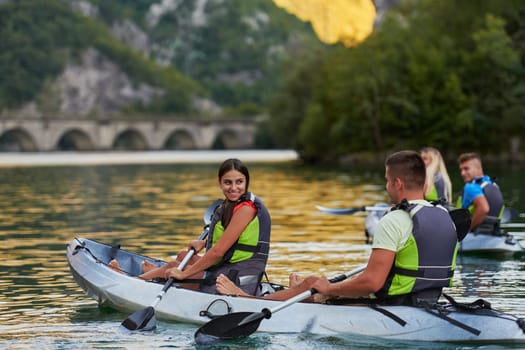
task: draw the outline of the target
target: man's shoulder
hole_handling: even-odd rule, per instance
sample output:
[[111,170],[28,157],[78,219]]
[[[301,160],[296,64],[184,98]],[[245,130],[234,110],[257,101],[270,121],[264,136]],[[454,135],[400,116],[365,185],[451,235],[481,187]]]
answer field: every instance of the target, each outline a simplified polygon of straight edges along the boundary
[[[432,203],[424,199],[420,199],[416,200],[410,200],[409,203],[410,205],[408,209],[410,213],[406,210],[398,209],[389,212],[388,222],[395,223],[405,225],[407,221],[412,221],[411,216],[420,210],[417,209],[422,207],[431,208],[436,207]],[[385,215],[385,219],[388,216],[388,215]]]
[[464,189],[465,191],[469,191],[481,189],[481,184],[476,181],[471,181],[473,182],[469,182],[464,185]]
[[488,175],[483,175],[482,180],[481,182],[484,183],[492,184],[493,182],[492,178]]
[[[412,207],[417,205],[424,206],[433,206],[433,204],[428,201],[424,199],[415,199],[417,200],[412,200],[408,201],[409,206],[408,206],[406,210],[400,208],[392,210],[388,213],[398,213],[394,215],[401,216],[402,216],[408,213],[407,210],[411,210]],[[406,213],[404,214],[399,214],[401,213]]]
[[404,210],[399,209],[397,210],[393,210],[387,213],[380,221],[377,229],[375,233],[372,248],[381,248],[396,252],[404,243],[409,236],[412,229],[412,220],[408,212]]
[[410,217],[409,213],[405,210],[399,209],[389,211],[386,215],[382,216],[384,217],[380,220],[385,222],[383,223],[393,223],[403,221],[410,218]]

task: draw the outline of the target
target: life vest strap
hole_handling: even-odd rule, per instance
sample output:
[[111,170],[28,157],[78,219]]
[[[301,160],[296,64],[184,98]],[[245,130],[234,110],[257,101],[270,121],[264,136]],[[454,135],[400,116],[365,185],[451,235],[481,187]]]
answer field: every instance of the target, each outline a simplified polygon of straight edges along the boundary
[[[420,278],[439,278],[430,272],[435,271],[437,270],[435,269],[429,269],[421,268],[418,270],[411,270],[398,267],[394,267],[393,269],[395,273],[406,276]],[[447,270],[445,275],[440,278],[449,278],[453,277],[454,274],[454,270]]]

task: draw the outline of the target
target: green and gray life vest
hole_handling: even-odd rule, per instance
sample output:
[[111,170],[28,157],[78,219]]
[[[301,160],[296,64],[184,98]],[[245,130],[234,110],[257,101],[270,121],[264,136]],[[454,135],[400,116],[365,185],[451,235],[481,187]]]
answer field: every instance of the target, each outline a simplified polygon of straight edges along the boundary
[[406,243],[396,254],[395,260],[384,286],[375,294],[379,298],[417,293],[427,290],[438,289],[452,285],[452,278],[454,273],[458,242],[456,228],[446,208],[440,205],[428,206],[417,204],[410,204],[404,200],[399,209],[405,209],[413,220],[413,231]]
[[[251,259],[264,261],[265,264],[268,258],[271,227],[271,219],[268,211],[260,199],[252,193],[247,192],[238,200],[237,204],[247,201],[252,201],[257,209],[256,215],[250,223],[245,228],[234,245],[228,250],[221,261],[216,264],[216,267],[226,262],[231,263],[235,263]],[[223,213],[223,207],[221,204],[215,212],[210,223],[210,234],[207,240],[206,248],[209,249],[221,238],[225,230],[221,220]]]

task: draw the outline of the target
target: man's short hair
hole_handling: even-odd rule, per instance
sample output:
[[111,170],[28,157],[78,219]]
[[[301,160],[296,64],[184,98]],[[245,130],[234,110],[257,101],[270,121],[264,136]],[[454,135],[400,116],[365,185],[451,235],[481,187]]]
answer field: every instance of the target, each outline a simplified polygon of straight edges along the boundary
[[426,180],[426,169],[424,161],[418,152],[408,150],[407,150],[394,153],[387,157],[384,165],[389,168],[389,172],[392,177],[401,179],[404,183],[407,189],[412,190],[423,188]]
[[459,165],[467,161],[473,160],[475,159],[479,161],[481,164],[481,159],[479,155],[478,154],[473,152],[468,152],[470,153],[464,153],[459,156],[457,160]]

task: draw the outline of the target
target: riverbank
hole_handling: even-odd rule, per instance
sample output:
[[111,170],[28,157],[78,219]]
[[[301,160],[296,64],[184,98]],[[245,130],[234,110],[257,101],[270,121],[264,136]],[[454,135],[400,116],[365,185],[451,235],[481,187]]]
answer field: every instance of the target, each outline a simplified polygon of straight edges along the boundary
[[122,152],[70,152],[0,153],[0,167],[57,166],[66,166],[136,164],[165,164],[188,163],[218,163],[227,158],[238,158],[245,162],[250,162],[254,163],[263,162],[287,162],[300,160],[297,152],[293,150],[217,150],[193,151],[189,151],[144,151]]
[[[383,165],[387,156],[396,151],[394,150],[387,152],[360,152],[338,157],[337,164],[344,166],[364,165],[368,166],[372,165],[377,166]],[[503,166],[525,167],[525,153],[501,153],[497,154],[491,153],[483,154],[485,153],[479,153],[484,164],[487,164]],[[447,164],[456,164],[459,153],[454,153],[451,152],[442,154]]]

